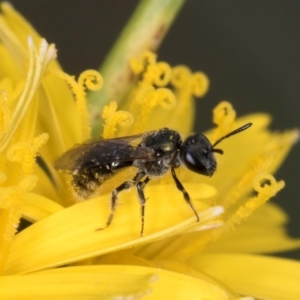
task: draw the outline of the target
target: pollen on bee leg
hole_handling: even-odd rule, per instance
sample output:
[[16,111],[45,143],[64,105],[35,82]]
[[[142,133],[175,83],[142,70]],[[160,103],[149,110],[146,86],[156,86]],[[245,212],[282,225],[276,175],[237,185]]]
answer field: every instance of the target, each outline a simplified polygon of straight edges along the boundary
[[94,194],[101,184],[101,178],[100,178],[94,175],[96,174],[91,173],[86,170],[75,169],[72,174],[72,178],[71,182],[73,198],[77,200],[85,200],[89,198]]
[[72,175],[78,175],[79,169],[77,167],[72,173]]

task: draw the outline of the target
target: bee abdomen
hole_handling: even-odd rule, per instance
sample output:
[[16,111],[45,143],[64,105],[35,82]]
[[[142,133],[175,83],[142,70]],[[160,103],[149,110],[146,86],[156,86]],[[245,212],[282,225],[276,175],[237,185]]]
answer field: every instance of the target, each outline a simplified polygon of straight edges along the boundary
[[124,162],[121,165],[114,162],[109,164],[96,164],[92,165],[89,163],[85,165],[75,169],[72,174],[72,182],[73,188],[77,195],[82,198],[85,199],[89,198],[105,181],[123,169],[131,164]]

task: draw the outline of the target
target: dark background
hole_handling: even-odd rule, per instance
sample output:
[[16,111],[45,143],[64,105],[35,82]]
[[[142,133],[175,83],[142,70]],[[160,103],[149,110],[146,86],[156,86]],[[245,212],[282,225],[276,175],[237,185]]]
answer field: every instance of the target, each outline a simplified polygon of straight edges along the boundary
[[[211,127],[212,108],[222,100],[228,100],[233,104],[239,115],[257,111],[267,112],[273,115],[272,129],[285,129],[299,127],[300,100],[300,1],[258,0],[249,1],[231,0],[214,1],[206,0],[188,0],[183,8],[158,52],[160,60],[166,60],[172,65],[185,64],[196,70],[202,70],[208,75],[211,81],[210,91],[204,100],[198,100],[198,118],[195,131],[201,132]],[[129,17],[139,1],[135,0],[76,0],[12,0],[11,3],[20,11],[48,42],[55,43],[59,51],[58,56],[60,62],[66,72],[76,75],[88,68],[98,68]],[[276,176],[277,179],[285,179],[287,188],[280,192],[274,201],[282,206],[289,214],[291,218],[289,229],[291,235],[300,237],[300,147],[298,143]],[[300,258],[300,251],[294,251],[289,257]]]

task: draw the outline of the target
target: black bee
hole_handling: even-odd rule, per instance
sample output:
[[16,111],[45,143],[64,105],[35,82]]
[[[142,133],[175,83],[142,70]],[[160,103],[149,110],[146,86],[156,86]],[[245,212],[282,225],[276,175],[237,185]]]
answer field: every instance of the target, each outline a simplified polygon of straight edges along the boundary
[[165,128],[136,135],[117,138],[91,141],[78,145],[69,150],[54,162],[54,167],[59,170],[72,174],[72,182],[75,192],[83,198],[87,198],[93,194],[102,183],[116,174],[125,168],[132,166],[137,167],[137,173],[132,179],[124,182],[113,190],[111,196],[110,214],[106,223],[106,228],[110,225],[113,219],[117,204],[118,194],[122,191],[130,188],[136,186],[139,200],[141,207],[141,236],[143,235],[144,227],[144,220],[146,199],[143,190],[147,183],[153,178],[158,178],[164,176],[170,168],[176,186],[183,194],[184,199],[193,211],[198,222],[199,217],[192,203],[189,195],[177,177],[175,171],[179,166],[183,166],[196,173],[208,176],[212,176],[216,170],[217,164],[214,153],[224,154],[222,150],[214,147],[222,141],[222,140],[247,129],[253,124],[248,123],[218,139],[213,145],[210,142],[203,134],[198,133],[190,135],[183,142],[179,133],[171,129]]

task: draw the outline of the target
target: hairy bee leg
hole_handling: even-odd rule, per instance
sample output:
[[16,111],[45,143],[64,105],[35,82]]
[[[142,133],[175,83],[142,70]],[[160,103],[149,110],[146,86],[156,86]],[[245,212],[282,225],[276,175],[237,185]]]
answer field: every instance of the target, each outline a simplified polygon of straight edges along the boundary
[[120,186],[113,190],[111,197],[111,201],[110,206],[111,204],[110,210],[110,214],[106,223],[106,227],[108,227],[111,223],[113,219],[115,211],[116,210],[118,197],[117,198],[118,193],[122,191],[130,188],[135,185],[133,181],[127,181],[123,183]]
[[[109,216],[106,223],[106,228],[109,227],[113,219],[115,211],[117,206],[118,194],[123,191],[130,188],[135,185],[137,184],[137,182],[145,176],[145,173],[143,172],[138,172],[135,177],[131,180],[130,181],[126,181],[116,188],[113,191],[111,195],[110,212]],[[103,229],[104,228],[100,228],[99,230]]]
[[197,223],[198,221],[199,223],[200,219],[197,212],[196,211],[192,203],[189,195],[177,177],[175,172],[174,168],[171,168],[171,173],[175,183],[178,190],[182,192],[185,200],[190,207],[193,211],[197,219]]
[[147,178],[143,181],[137,183],[137,189],[139,200],[141,207],[141,229],[140,236],[143,236],[144,226],[145,207],[146,200],[143,189],[150,180],[150,178],[149,177],[145,177]]

